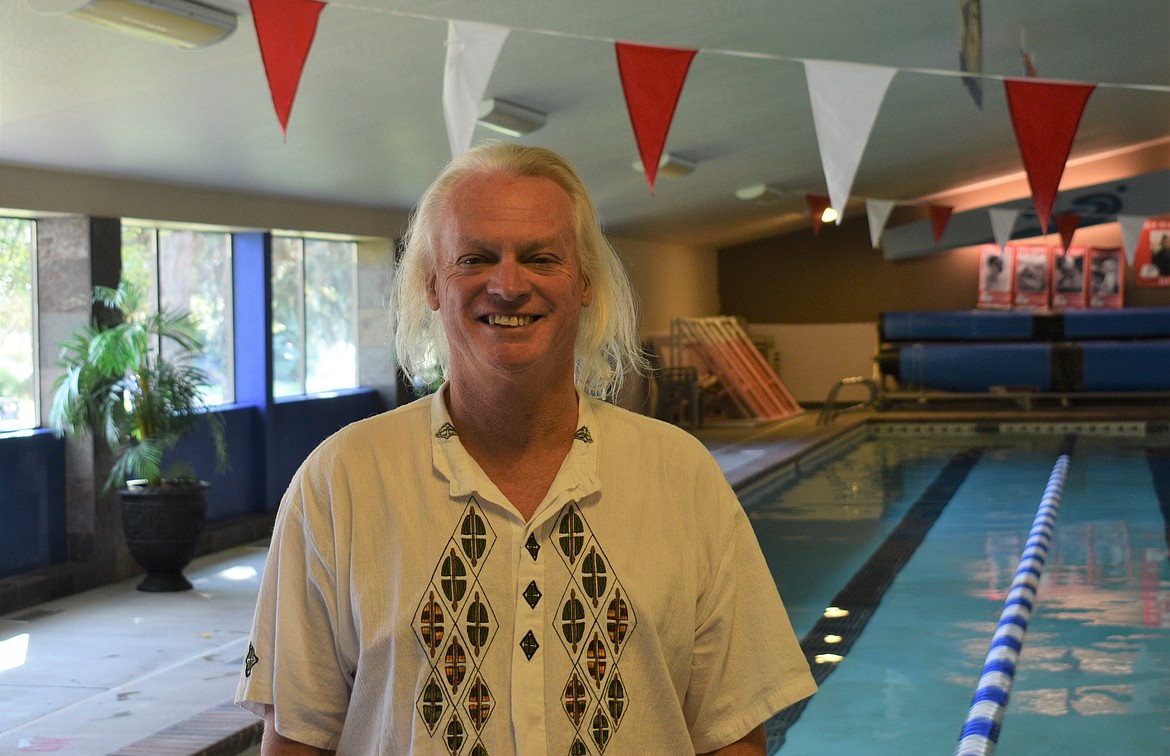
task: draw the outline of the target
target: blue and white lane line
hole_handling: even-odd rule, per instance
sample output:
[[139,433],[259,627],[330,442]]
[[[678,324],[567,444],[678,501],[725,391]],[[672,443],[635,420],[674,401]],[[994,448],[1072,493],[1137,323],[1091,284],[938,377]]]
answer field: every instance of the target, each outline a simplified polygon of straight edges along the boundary
[[994,754],[1028,623],[1032,614],[1041,575],[1048,553],[1067,477],[1073,437],[1066,438],[1048,482],[1004,605],[956,751],[956,756],[990,756]]

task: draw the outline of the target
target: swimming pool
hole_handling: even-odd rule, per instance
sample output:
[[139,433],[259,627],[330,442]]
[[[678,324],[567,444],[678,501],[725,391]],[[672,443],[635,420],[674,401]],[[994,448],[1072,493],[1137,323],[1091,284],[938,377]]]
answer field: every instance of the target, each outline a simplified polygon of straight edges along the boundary
[[[1076,432],[1063,501],[1020,658],[998,746],[998,754],[1170,754],[1170,563],[1167,558],[1167,502],[1170,498],[1170,439],[1164,430],[1142,423],[1005,425],[874,426],[858,439],[793,472],[760,481],[741,495],[805,650],[826,660],[814,663],[822,689],[795,718],[769,723],[770,752],[789,756],[853,753],[867,756],[954,753],[1007,591],[1064,436]],[[851,613],[837,639],[825,640],[825,609],[837,602]]]

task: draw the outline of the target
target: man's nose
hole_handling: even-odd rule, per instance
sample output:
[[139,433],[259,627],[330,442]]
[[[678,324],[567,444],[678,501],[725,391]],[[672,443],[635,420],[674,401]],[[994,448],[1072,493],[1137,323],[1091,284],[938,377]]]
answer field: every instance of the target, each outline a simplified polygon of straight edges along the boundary
[[499,260],[492,270],[488,283],[488,292],[496,296],[511,300],[524,296],[531,289],[526,273],[522,264],[513,258],[506,256]]

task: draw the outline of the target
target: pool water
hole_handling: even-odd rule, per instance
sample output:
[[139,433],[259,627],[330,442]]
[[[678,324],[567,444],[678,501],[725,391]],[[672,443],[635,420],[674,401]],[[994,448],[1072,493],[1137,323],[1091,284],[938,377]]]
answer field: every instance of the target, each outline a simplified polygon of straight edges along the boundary
[[[791,756],[846,753],[870,755],[953,754],[1025,541],[1060,448],[1063,433],[944,433],[909,436],[878,432],[803,472],[760,483],[742,496],[799,638],[808,636],[847,583],[855,588],[888,565],[888,559],[867,559],[904,545],[907,523],[918,525],[923,500],[938,495],[940,473],[950,468],[952,481],[925,536],[886,585],[873,585],[880,602],[841,647],[848,648],[821,683],[821,690],[778,738],[770,727],[770,752]],[[1117,435],[1078,432],[1054,536],[1020,657],[998,744],[998,754],[1170,754],[1170,562],[1167,557],[1167,523],[1157,491],[1170,500],[1170,455],[1165,434]]]

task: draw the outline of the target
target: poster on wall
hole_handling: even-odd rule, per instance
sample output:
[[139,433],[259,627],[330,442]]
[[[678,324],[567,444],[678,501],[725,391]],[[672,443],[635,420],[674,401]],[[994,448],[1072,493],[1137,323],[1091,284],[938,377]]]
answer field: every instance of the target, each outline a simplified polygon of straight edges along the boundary
[[1145,221],[1141,235],[1134,251],[1134,263],[1137,274],[1135,278],[1137,285],[1146,287],[1161,286],[1170,286],[1170,219],[1150,219]]
[[1088,278],[1085,274],[1085,266],[1088,253],[1088,247],[1073,245],[1062,251],[1056,250],[1053,256],[1052,307],[1060,309],[1067,308],[1083,308],[1087,305]]
[[999,309],[1011,308],[1012,280],[1011,253],[1003,251],[997,244],[983,244],[980,249],[979,282],[979,292],[977,302],[978,308]]
[[1089,269],[1090,275],[1089,306],[1096,308],[1119,308],[1123,306],[1124,286],[1124,256],[1121,249],[1103,249],[1091,248],[1089,252]]
[[1025,309],[1043,309],[1049,307],[1049,278],[1051,254],[1049,247],[1042,245],[1008,245],[1013,248],[1014,266],[1014,288],[1013,303],[1015,307]]

